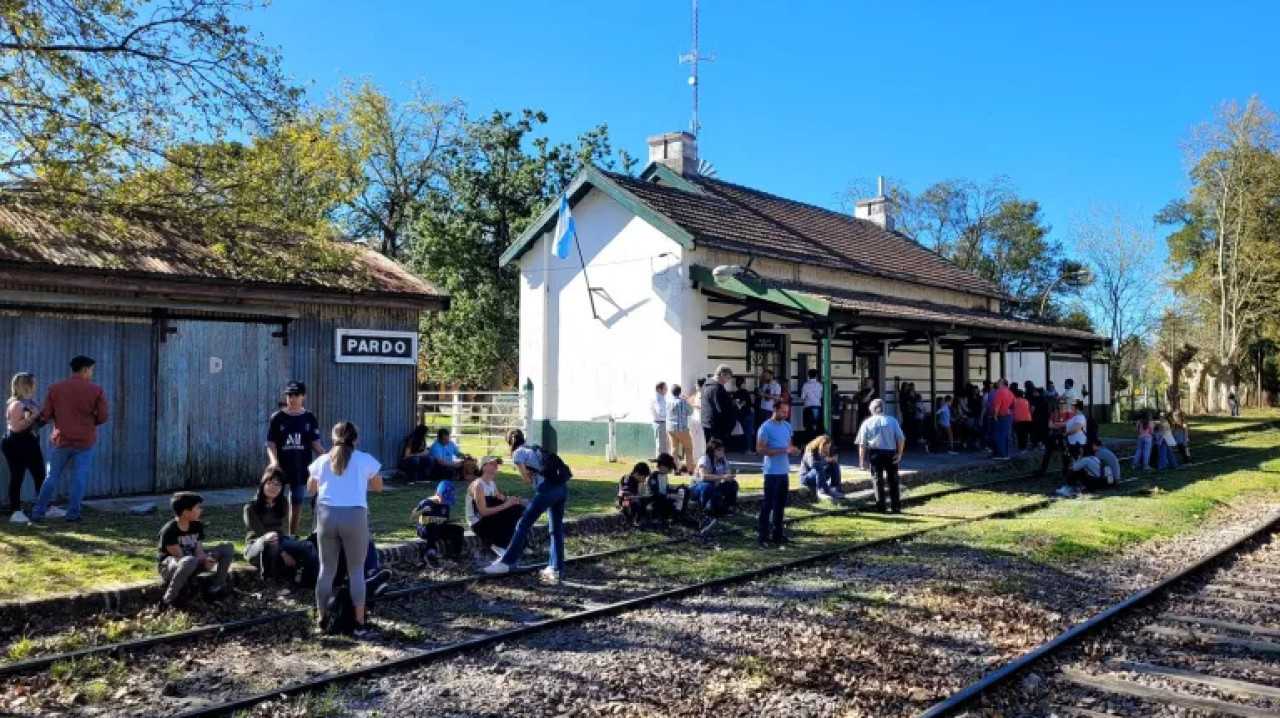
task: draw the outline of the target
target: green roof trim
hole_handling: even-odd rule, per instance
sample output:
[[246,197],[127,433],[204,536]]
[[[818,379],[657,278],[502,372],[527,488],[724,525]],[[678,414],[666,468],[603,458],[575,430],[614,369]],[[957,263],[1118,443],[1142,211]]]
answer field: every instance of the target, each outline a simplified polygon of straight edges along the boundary
[[698,184],[689,180],[660,162],[653,162],[641,173],[640,178],[647,181],[652,181],[655,177],[663,183],[684,191],[699,194],[705,194],[705,190]]
[[[588,166],[576,176],[566,189],[571,207],[575,204],[593,188],[601,191],[633,214],[648,222],[669,238],[687,249],[694,249],[694,237],[670,219],[650,207],[595,167]],[[536,240],[556,222],[560,204],[558,198],[549,204],[500,257],[499,267],[503,267],[518,259],[533,246]]]
[[827,316],[830,310],[830,303],[820,297],[804,292],[771,286],[757,277],[742,276],[717,279],[711,269],[700,265],[690,265],[690,279],[699,284],[706,285],[729,294],[756,299],[823,317]]

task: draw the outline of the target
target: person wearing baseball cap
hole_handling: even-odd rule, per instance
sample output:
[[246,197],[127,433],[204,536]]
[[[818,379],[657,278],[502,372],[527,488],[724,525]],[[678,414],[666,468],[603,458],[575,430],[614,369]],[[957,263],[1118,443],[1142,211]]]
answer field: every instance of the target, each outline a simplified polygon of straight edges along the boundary
[[307,391],[305,383],[297,381],[289,381],[283,390],[286,400],[285,406],[271,415],[267,434],[266,447],[269,458],[269,467],[280,467],[289,488],[292,510],[290,514],[290,535],[297,535],[301,522],[309,475],[308,468],[315,455],[324,454],[326,450],[320,441],[318,418],[304,407]]

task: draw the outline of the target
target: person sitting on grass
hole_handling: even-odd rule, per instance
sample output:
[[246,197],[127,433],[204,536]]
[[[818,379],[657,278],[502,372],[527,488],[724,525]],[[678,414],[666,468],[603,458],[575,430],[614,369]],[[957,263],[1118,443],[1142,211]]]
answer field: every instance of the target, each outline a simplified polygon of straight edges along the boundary
[[299,587],[314,588],[319,569],[318,558],[311,545],[288,535],[291,504],[281,496],[287,478],[278,466],[269,466],[262,476],[253,500],[243,506],[243,519],[247,530],[246,539],[245,559],[258,569],[263,579],[277,578]]
[[207,596],[213,600],[220,600],[228,595],[227,578],[234,555],[234,548],[228,543],[206,548],[203,544],[205,533],[201,520],[203,499],[200,494],[185,491],[173,494],[170,503],[175,518],[166,523],[160,531],[158,549],[158,568],[164,589],[163,604],[168,607],[181,607],[184,591],[191,579],[202,571],[215,572],[206,585]]
[[410,520],[416,522],[415,530],[419,538],[427,544],[427,558],[432,567],[436,565],[441,552],[452,561],[460,558],[464,541],[462,528],[450,522],[451,509],[455,502],[455,490],[451,481],[440,480],[433,495],[419,502],[411,512]]
[[462,453],[457,443],[451,440],[450,429],[442,428],[437,431],[437,439],[430,448],[429,455],[432,461],[431,470],[431,478],[435,480],[452,480],[456,479],[467,456]]
[[637,463],[629,473],[624,475],[619,481],[617,501],[621,513],[632,526],[639,527],[648,513],[651,500],[647,494],[648,479],[651,474],[651,470],[648,464],[642,461]]
[[647,480],[647,494],[650,499],[650,514],[656,524],[660,525],[664,530],[668,528],[672,519],[684,516],[687,508],[687,493],[684,487],[671,484],[669,478],[678,470],[674,457],[667,453],[662,453],[655,460],[656,470],[650,474]]
[[813,439],[805,448],[799,470],[801,484],[817,494],[820,498],[830,501],[838,501],[844,499],[839,489],[841,482],[840,469],[831,439],[824,434]]
[[515,532],[517,524],[524,510],[523,499],[503,495],[497,486],[496,477],[501,461],[500,457],[489,455],[480,460],[480,475],[467,487],[466,512],[467,521],[473,533],[500,558],[505,554],[505,549]]
[[1058,496],[1069,497],[1077,493],[1106,490],[1115,486],[1120,480],[1119,461],[1111,451],[1104,448],[1100,439],[1095,438],[1090,444],[1091,452],[1077,459],[1068,471],[1068,484],[1056,492]]
[[429,454],[427,440],[429,429],[424,425],[418,425],[411,433],[402,444],[401,456],[397,463],[397,469],[404,475],[406,482],[420,482],[430,480],[434,461]]
[[695,474],[695,481],[690,491],[694,499],[702,509],[704,516],[700,531],[704,533],[712,528],[721,514],[736,505],[738,490],[736,475],[730,467],[723,442],[714,438],[708,445],[706,454],[700,458]]

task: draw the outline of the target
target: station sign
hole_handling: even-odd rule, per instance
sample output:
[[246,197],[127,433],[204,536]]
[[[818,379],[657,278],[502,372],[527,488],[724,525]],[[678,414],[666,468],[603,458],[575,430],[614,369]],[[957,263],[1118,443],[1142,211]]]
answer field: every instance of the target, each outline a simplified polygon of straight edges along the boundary
[[416,365],[418,352],[418,333],[411,331],[391,331],[338,328],[335,333],[335,362],[340,363],[356,363],[394,365]]
[[748,342],[748,350],[751,353],[764,352],[781,352],[783,348],[784,336],[779,334],[763,333],[754,332],[749,335]]

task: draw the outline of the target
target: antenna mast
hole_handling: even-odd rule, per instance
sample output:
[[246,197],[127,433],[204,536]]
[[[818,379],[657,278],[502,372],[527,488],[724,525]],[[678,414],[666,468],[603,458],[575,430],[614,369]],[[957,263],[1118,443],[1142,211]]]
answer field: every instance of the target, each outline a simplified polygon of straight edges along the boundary
[[698,0],[692,0],[692,42],[690,54],[678,56],[680,64],[691,64],[691,74],[688,81],[692,91],[692,119],[690,127],[690,133],[697,137],[701,128],[698,119],[699,65],[702,62],[714,62],[716,58],[715,53],[705,57],[700,55],[698,51],[698,29],[699,23]]

